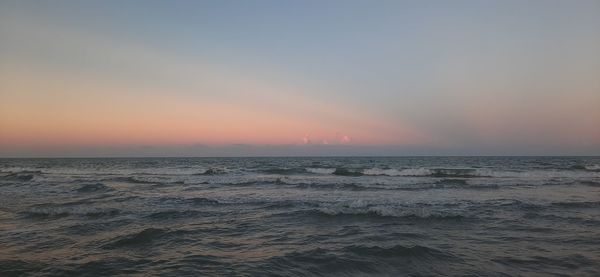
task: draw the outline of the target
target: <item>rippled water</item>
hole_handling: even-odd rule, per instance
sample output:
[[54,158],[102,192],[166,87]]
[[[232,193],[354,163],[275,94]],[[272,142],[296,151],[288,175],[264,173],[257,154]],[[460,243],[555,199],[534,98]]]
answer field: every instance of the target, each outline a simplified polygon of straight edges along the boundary
[[99,275],[122,274],[153,275],[223,275],[246,276],[282,275],[286,276],[337,275],[550,275],[554,274],[600,276],[600,157],[560,157],[407,157],[403,158],[167,158],[145,159],[0,159],[0,276],[25,275]]

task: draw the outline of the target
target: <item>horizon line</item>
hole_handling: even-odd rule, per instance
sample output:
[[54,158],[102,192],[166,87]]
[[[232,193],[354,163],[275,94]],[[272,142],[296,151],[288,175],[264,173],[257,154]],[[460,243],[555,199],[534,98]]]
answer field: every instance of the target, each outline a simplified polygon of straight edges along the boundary
[[0,157],[0,160],[5,159],[161,159],[159,158],[167,159],[190,158],[224,158],[400,158],[423,157],[504,157],[508,158],[512,157],[516,158],[521,157],[559,157],[557,158],[566,157],[600,157],[600,155],[519,155],[487,155],[484,154],[480,155],[302,155],[283,155],[279,156],[273,155],[237,156],[51,156],[29,157]]

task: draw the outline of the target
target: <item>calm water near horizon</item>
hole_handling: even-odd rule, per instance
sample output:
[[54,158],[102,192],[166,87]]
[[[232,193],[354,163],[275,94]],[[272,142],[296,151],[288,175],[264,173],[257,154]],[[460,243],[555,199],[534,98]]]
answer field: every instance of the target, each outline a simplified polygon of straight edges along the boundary
[[600,276],[600,157],[289,157],[285,158],[122,158],[74,159],[0,159],[0,276],[112,275],[231,276],[424,276],[469,275],[474,276],[561,275]]

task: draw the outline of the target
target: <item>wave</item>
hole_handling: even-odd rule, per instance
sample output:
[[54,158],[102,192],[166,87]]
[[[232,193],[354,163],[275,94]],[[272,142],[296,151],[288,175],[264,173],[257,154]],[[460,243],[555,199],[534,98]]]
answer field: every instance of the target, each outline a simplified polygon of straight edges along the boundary
[[449,185],[457,186],[461,187],[465,187],[469,186],[468,183],[468,181],[464,179],[447,178],[436,181],[436,182],[432,183],[435,185],[440,185],[444,186]]
[[331,174],[335,175],[344,176],[349,176],[356,177],[364,175],[361,171],[352,170],[344,168],[336,168],[334,172]]
[[299,182],[280,180],[277,182],[266,182],[269,184],[284,185],[302,189],[327,190],[370,191],[382,190],[397,191],[417,191],[437,189],[456,189],[479,190],[493,190],[500,189],[502,185],[490,183],[480,184],[472,184],[467,179],[451,178],[445,178],[431,182],[425,182],[405,184],[396,184],[376,183],[366,184],[358,182],[346,183],[348,182]]
[[107,179],[102,180],[104,181],[123,182],[127,183],[136,184],[142,184],[159,185],[180,184],[185,184],[185,181],[179,180],[166,182],[164,181],[149,180],[137,178],[139,177],[137,177],[130,176],[126,177],[119,177]]
[[579,268],[588,267],[597,263],[595,261],[579,254],[572,254],[570,255],[555,257],[536,256],[525,258],[518,258],[513,256],[509,256],[492,259],[494,262],[513,267],[517,267],[521,268],[525,267],[529,267],[533,270],[545,267],[560,267],[571,271]]
[[297,188],[308,189],[315,189],[338,190],[343,190],[360,191],[369,190],[382,189],[386,188],[382,188],[360,185],[362,184],[346,183],[300,183],[298,184],[290,184]]
[[420,259],[426,259],[430,258],[441,259],[455,258],[454,256],[436,249],[418,245],[408,247],[400,245],[396,245],[388,248],[376,246],[370,246],[354,245],[343,248],[343,251],[352,253],[361,256],[376,257],[380,257],[388,259],[394,257],[408,257]]
[[324,174],[322,175],[328,174],[332,174],[337,170],[334,168],[305,168],[306,171],[310,173],[317,174]]
[[547,211],[548,208],[557,207],[565,209],[568,208],[578,209],[579,208],[583,209],[590,208],[600,208],[600,201],[592,201],[570,202],[565,201],[561,202],[539,203],[524,202],[519,200],[513,199],[496,199],[482,202],[480,203],[484,205],[495,206],[501,208],[513,206],[521,210],[532,211]]
[[[466,168],[462,169],[448,168],[418,168],[396,169],[366,168],[368,169],[344,168],[345,167],[330,168],[317,168],[310,167],[306,168],[289,168],[269,169],[262,171],[271,174],[287,175],[300,174],[308,174],[331,175],[356,177],[365,175],[370,176],[386,176],[421,177],[433,177],[442,178],[447,177],[462,178],[495,177],[493,172],[486,170]],[[506,174],[499,173],[498,177],[504,177]]]
[[373,275],[379,271],[377,264],[358,258],[352,258],[336,253],[336,251],[320,248],[310,250],[296,251],[279,256],[273,257],[265,261],[264,264],[258,267],[254,275],[285,276],[290,275],[290,269],[294,269],[294,276],[326,276],[331,275],[350,276],[354,276],[358,273],[368,274]]
[[173,205],[180,206],[178,205],[198,206],[215,205],[222,204],[218,200],[201,197],[183,198],[185,197],[159,197],[154,200],[155,205]]
[[[333,249],[318,248],[301,251],[296,251],[268,259],[264,265],[265,268],[259,268],[259,272],[268,272],[268,275],[289,275],[289,268],[295,268],[296,275],[309,276],[326,276],[330,275],[351,276],[376,275],[422,275],[431,268],[432,262],[438,266],[447,262],[460,262],[461,259],[449,253],[443,252],[437,249],[419,245],[410,246],[396,245],[389,247],[354,245]],[[433,275],[432,271],[424,275]]]
[[3,259],[0,259],[0,276],[26,276],[30,275],[39,274],[40,270],[47,266],[46,264],[39,262],[34,262],[26,260],[14,259],[16,258],[3,257]]
[[0,171],[0,174],[44,174],[45,172],[38,170],[23,169],[21,170],[14,170]]
[[207,198],[199,197],[197,197],[193,198],[189,198],[185,200],[195,205],[211,205],[220,204],[220,202],[216,200]]
[[169,231],[162,229],[152,228],[148,228],[141,231],[132,234],[126,235],[116,239],[109,243],[105,244],[102,248],[108,249],[112,249],[126,247],[133,247],[146,245],[166,234]]
[[441,189],[454,189],[477,190],[496,190],[501,188],[501,186],[496,184],[470,184],[463,180],[459,179],[455,180],[451,179],[449,180],[445,179],[431,183],[424,183],[408,185],[398,185],[394,186],[390,185],[380,184],[365,185],[356,183],[305,183],[289,184],[294,187],[302,189],[325,190],[338,190],[361,191],[375,191],[379,190],[388,191],[419,191]]
[[594,187],[600,187],[600,182],[590,181],[583,181],[579,182],[580,184],[589,186]]
[[573,165],[567,168],[567,169],[576,170],[586,170],[586,166],[585,165],[577,164],[578,165]]
[[583,202],[554,202],[550,205],[554,206],[566,208],[599,208],[600,206],[600,201],[587,201]]
[[133,259],[121,257],[108,256],[97,259],[94,259],[86,262],[73,265],[73,270],[67,271],[64,273],[55,275],[78,276],[129,276],[134,275],[139,276],[148,275],[146,265],[150,264],[152,260],[147,257],[141,257]]
[[147,216],[147,218],[158,220],[183,219],[196,217],[206,213],[202,212],[193,210],[169,210],[165,211],[155,212]]
[[218,175],[222,175],[227,173],[227,171],[223,169],[214,168],[210,168],[205,171],[206,172],[194,174],[195,175],[202,175],[209,176]]
[[363,175],[378,176],[422,177],[445,178],[566,178],[589,177],[600,177],[598,174],[599,170],[590,169],[574,171],[572,170],[527,170],[523,171],[511,170],[498,170],[482,168],[418,168],[396,169],[389,169],[371,168],[363,170]]
[[170,230],[172,229],[154,228],[151,227],[131,233],[115,237],[111,239],[106,243],[101,246],[103,249],[136,248],[143,248],[154,244],[160,241],[171,243],[175,245],[180,245],[184,243],[189,243],[190,241],[185,239],[186,236],[198,232],[194,230],[176,229]]
[[135,184],[161,184],[158,182],[156,182],[139,179],[138,178],[129,176],[130,177],[118,177],[109,179],[109,181],[113,181],[130,183]]
[[377,205],[363,204],[359,201],[353,203],[341,205],[319,205],[319,207],[305,210],[301,210],[280,214],[283,215],[299,214],[310,217],[331,217],[344,218],[361,217],[375,219],[396,218],[400,218],[412,220],[441,220],[446,221],[463,220],[468,218],[464,215],[442,211],[429,211],[422,209],[401,207],[390,205]]
[[26,218],[36,219],[57,218],[71,216],[99,217],[114,216],[119,214],[122,212],[118,209],[114,208],[106,208],[72,207],[60,207],[62,206],[55,207],[49,206],[51,207],[36,207],[22,213]]
[[38,175],[42,173],[41,171],[20,171],[16,172],[8,172],[3,175],[0,175],[0,180],[10,181],[14,181],[25,182],[30,181],[34,179],[36,175]]
[[96,183],[92,184],[85,184],[78,188],[76,191],[82,193],[101,192],[113,191],[114,189],[105,185],[101,183]]
[[371,168],[363,171],[364,175],[385,176],[395,176],[418,177],[426,177],[449,178],[467,178],[488,177],[492,177],[489,172],[476,169],[468,168],[461,169],[457,168],[411,168],[398,170],[396,169],[387,169]]
[[550,169],[508,170],[504,170],[485,168],[432,168],[426,167],[404,168],[397,169],[393,168],[380,168],[376,167],[370,168],[322,167],[297,167],[271,168],[259,170],[259,171],[267,174],[288,176],[289,175],[331,175],[348,177],[371,176],[410,177],[451,178],[557,178],[588,177],[600,177],[600,166],[596,165],[587,165],[585,166],[577,166],[576,169],[571,168],[561,169]]
[[259,171],[265,173],[267,174],[280,175],[288,175],[301,174],[305,174],[308,172],[303,168],[270,168],[266,169],[263,169]]

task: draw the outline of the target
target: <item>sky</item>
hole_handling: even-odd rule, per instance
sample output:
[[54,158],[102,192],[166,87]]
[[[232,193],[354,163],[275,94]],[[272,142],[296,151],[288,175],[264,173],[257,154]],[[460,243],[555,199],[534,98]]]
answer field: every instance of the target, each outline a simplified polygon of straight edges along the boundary
[[62,1],[1,0],[0,5],[0,157],[143,156],[455,155],[600,155],[600,1],[509,0],[503,1],[276,1],[257,0],[195,1]]

